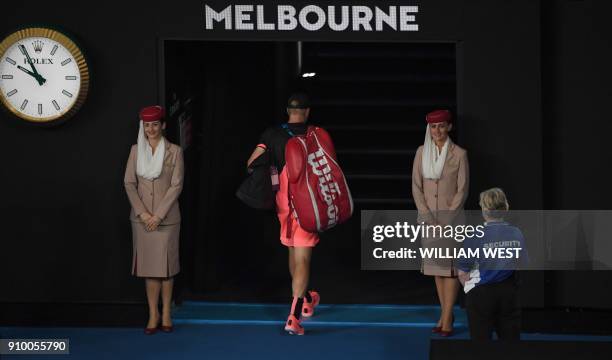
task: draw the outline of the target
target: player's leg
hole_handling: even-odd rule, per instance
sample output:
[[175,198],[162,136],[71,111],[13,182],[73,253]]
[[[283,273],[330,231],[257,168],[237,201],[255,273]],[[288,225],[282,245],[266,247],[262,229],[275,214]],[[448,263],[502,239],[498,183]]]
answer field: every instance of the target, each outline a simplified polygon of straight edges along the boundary
[[307,287],[309,279],[310,271],[310,262],[312,251],[312,247],[294,247],[293,250],[294,271],[292,279],[292,284],[293,296],[299,298],[303,297]]
[[292,247],[288,247],[288,261],[289,271],[292,279],[293,279],[295,267],[294,254],[294,248]]
[[292,286],[293,299],[289,316],[285,328],[285,330],[292,334],[302,335],[304,334],[304,330],[300,323],[303,305],[304,303],[304,294],[306,290],[309,278],[310,266],[310,260],[312,251],[312,247],[290,247],[290,254],[293,254],[292,259],[293,263]]

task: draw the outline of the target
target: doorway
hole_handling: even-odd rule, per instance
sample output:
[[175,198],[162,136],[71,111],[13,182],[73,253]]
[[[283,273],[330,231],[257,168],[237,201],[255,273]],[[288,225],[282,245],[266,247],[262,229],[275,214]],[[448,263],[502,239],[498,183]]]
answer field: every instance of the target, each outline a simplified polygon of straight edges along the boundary
[[[318,42],[255,42],[164,40],[162,50],[162,97],[170,116],[167,137],[184,148],[186,168],[185,186],[180,199],[183,220],[181,238],[181,275],[177,282],[178,298],[218,301],[261,302],[286,302],[290,289],[286,250],[278,242],[278,222],[274,213],[254,210],[241,203],[233,194],[245,175],[246,161],[266,127],[278,125],[286,120],[286,98],[295,90],[307,91],[312,101],[310,123],[322,126],[330,132],[355,202],[355,213],[350,221],[323,234],[313,256],[311,284],[326,294],[326,303],[365,303],[424,304],[437,302],[433,281],[417,272],[360,271],[360,234],[359,211],[363,209],[414,209],[411,193],[411,170],[415,149],[423,143],[426,113],[439,107],[457,111],[456,49],[454,43],[356,43]],[[453,131],[461,131],[460,118]]]

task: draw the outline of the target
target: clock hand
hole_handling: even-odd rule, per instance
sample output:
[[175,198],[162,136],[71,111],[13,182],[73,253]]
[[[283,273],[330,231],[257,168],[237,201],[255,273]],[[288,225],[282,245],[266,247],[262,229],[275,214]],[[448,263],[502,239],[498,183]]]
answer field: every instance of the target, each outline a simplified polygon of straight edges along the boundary
[[34,64],[32,60],[29,55],[25,46],[20,44],[21,45],[19,45],[23,52],[26,56],[27,60],[31,67],[33,72],[38,75],[40,75],[39,74],[34,66]]
[[17,68],[23,71],[29,75],[35,78],[39,84],[40,85],[41,85],[46,82],[46,78],[45,80],[41,75],[34,73],[31,71],[19,65],[18,64]]
[[36,77],[36,74],[29,70],[19,65],[17,65],[17,68],[21,70],[34,77]]
[[35,75],[35,77],[40,86],[41,86],[47,81],[39,74],[34,65],[34,63],[30,57],[25,46],[23,45],[19,45],[25,54],[27,58],[27,60]]

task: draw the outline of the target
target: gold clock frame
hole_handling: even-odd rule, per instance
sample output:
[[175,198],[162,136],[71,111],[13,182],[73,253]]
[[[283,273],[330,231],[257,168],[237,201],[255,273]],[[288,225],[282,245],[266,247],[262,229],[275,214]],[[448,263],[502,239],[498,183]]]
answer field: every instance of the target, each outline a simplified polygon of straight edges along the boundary
[[43,27],[29,27],[15,31],[0,42],[0,58],[4,57],[7,50],[17,42],[30,37],[41,37],[48,38],[57,42],[66,48],[75,59],[79,69],[80,77],[80,86],[79,93],[74,103],[70,109],[62,114],[44,118],[38,118],[27,115],[21,113],[9,103],[4,95],[0,95],[0,99],[5,108],[18,118],[35,123],[52,123],[58,121],[65,120],[71,117],[78,111],[85,101],[89,90],[90,73],[88,65],[83,53],[76,43],[66,35],[59,31],[54,29]]

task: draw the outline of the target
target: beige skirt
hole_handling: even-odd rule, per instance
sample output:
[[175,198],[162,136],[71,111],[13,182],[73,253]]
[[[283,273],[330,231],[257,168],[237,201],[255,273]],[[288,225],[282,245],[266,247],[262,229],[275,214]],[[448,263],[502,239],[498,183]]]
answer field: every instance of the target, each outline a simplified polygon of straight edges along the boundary
[[179,258],[179,242],[180,224],[164,225],[158,226],[157,230],[149,232],[145,228],[143,222],[131,222],[132,226],[133,244],[133,251],[132,274],[138,277],[150,277],[165,278],[174,276],[180,271]]
[[[421,271],[425,275],[432,276],[457,277],[456,266],[456,260],[451,258],[422,258]],[[443,251],[447,249],[451,250],[455,247],[460,246],[457,242],[451,239],[429,238],[423,238],[421,246],[424,248],[437,248]]]

